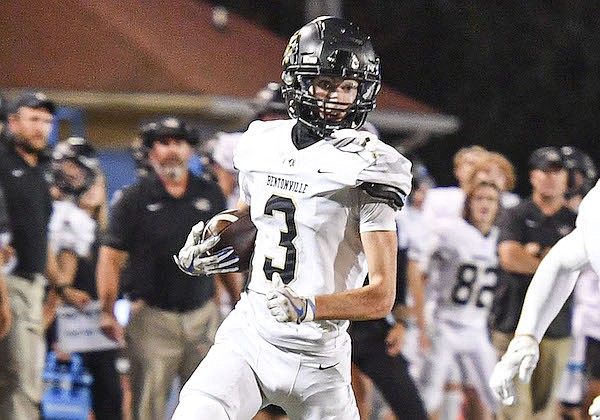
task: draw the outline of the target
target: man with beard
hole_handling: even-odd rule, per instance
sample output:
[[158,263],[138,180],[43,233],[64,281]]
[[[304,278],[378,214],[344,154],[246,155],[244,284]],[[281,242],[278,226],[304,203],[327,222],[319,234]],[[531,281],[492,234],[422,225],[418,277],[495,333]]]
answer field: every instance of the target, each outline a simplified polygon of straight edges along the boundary
[[[207,220],[225,208],[225,198],[216,183],[195,177],[189,171],[187,163],[198,140],[195,132],[189,125],[177,118],[166,117],[142,126],[141,140],[147,152],[151,172],[126,189],[113,201],[106,234],[102,240],[97,267],[97,279],[98,295],[103,304],[101,326],[106,335],[115,340],[126,340],[131,369],[133,419],[163,419],[171,384],[177,375],[184,383],[211,346],[220,319],[218,308],[214,301],[215,285],[212,279],[206,278],[201,281],[186,276],[172,262],[172,255],[179,250],[181,237],[185,235],[198,219]],[[124,335],[115,318],[113,310],[115,300],[118,296],[121,277],[123,278],[123,291],[131,303],[131,315]]]
[[[2,242],[6,242],[14,249],[17,259],[12,261],[13,266],[6,278],[8,302],[12,312],[12,327],[8,334],[0,343],[0,418],[31,419],[39,417],[39,405],[42,393],[42,374],[46,351],[42,319],[45,278],[49,253],[47,243],[47,229],[52,207],[50,192],[44,173],[44,156],[55,110],[55,104],[43,94],[27,92],[19,97],[8,112],[8,128],[9,134],[0,154],[0,184],[4,192],[11,235],[5,236]],[[55,287],[61,281],[55,276],[50,279]]]

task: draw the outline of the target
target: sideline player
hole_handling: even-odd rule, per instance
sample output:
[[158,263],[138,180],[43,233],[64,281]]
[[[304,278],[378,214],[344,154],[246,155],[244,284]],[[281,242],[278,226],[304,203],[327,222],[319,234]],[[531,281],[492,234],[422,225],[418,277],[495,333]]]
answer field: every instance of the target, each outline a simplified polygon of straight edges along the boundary
[[[541,262],[528,288],[515,336],[510,343],[507,351],[495,368],[489,384],[504,404],[510,405],[516,403],[515,379],[517,375],[521,382],[528,383],[539,358],[539,343],[549,325],[571,293],[576,283],[576,276],[560,275],[585,268],[589,263],[596,273],[600,273],[600,226],[597,215],[600,210],[600,187],[598,184],[587,194],[581,203],[575,229],[555,244]],[[590,408],[589,414],[600,419],[600,402],[597,398]]]
[[422,371],[422,394],[428,413],[434,418],[438,418],[445,384],[450,380],[450,375],[455,362],[460,367],[461,384],[474,386],[487,408],[479,407],[480,414],[476,418],[489,418],[489,411],[495,411],[496,401],[486,385],[497,359],[496,352],[490,341],[487,326],[487,320],[497,280],[498,260],[496,250],[498,238],[498,228],[493,226],[500,207],[500,191],[494,182],[478,181],[466,193],[464,218],[448,218],[440,221],[433,231],[425,252],[422,264],[428,277],[428,298],[435,306],[434,315],[436,331],[432,340],[432,347]]
[[[395,210],[401,208],[410,189],[410,161],[371,134],[357,131],[375,105],[375,98],[380,86],[380,65],[369,38],[350,22],[335,17],[321,17],[310,22],[292,36],[284,54],[283,69],[284,94],[291,109],[291,120],[252,123],[240,143],[233,162],[240,171],[241,208],[249,206],[252,219],[258,230],[248,288],[234,310],[219,328],[215,344],[183,389],[174,419],[205,418],[217,419],[250,418],[263,406],[272,403],[281,406],[292,419],[359,419],[350,381],[350,340],[346,331],[350,320],[382,318],[388,314],[394,301],[396,266],[396,233]],[[195,244],[195,237],[204,224],[200,223],[192,230],[177,259],[179,267],[191,274],[236,270],[237,259],[231,248],[206,256],[219,237]],[[368,270],[370,285],[361,287]]]

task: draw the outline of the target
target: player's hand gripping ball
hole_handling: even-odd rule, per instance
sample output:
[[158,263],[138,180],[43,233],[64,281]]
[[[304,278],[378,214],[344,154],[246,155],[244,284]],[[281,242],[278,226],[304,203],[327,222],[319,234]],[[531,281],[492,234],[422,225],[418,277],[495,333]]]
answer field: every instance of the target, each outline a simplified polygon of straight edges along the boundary
[[227,210],[216,215],[205,224],[200,222],[192,228],[184,246],[174,259],[179,268],[187,274],[195,276],[248,270],[254,246],[257,231],[251,220],[249,211]]

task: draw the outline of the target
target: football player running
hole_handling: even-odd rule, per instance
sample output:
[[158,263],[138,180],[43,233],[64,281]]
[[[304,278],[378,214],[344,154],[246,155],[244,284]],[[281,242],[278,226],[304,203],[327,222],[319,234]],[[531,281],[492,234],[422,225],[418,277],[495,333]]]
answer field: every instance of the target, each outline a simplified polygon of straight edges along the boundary
[[[598,215],[600,208],[600,185],[596,184],[581,202],[574,230],[554,245],[541,262],[529,286],[514,337],[510,343],[507,351],[495,368],[489,385],[504,404],[511,405],[516,402],[515,380],[517,376],[521,382],[528,383],[539,358],[539,343],[549,325],[561,308],[573,290],[578,276],[560,275],[591,267],[596,273],[600,273],[600,226]],[[600,419],[600,398],[597,397],[588,410],[593,419]]]
[[475,181],[466,193],[464,218],[447,218],[440,221],[435,227],[425,248],[421,265],[427,278],[428,299],[434,307],[433,324],[435,328],[432,346],[422,371],[422,396],[431,418],[438,418],[445,384],[452,381],[453,368],[458,365],[459,384],[474,386],[484,404],[478,407],[474,419],[490,418],[490,413],[495,411],[497,404],[487,384],[497,358],[495,349],[490,341],[487,326],[487,321],[497,280],[498,260],[496,251],[499,231],[494,225],[500,206],[501,192],[495,184],[487,181]]
[[[308,23],[291,37],[283,58],[283,90],[292,120],[253,122],[239,144],[233,161],[240,172],[241,208],[248,207],[258,230],[247,291],[219,329],[214,346],[182,390],[174,418],[246,419],[252,417],[261,407],[271,403],[281,406],[291,419],[359,419],[350,381],[350,340],[346,331],[350,320],[382,318],[388,314],[394,302],[396,266],[396,234],[395,211],[402,207],[411,185],[410,161],[369,133],[358,132],[375,103],[381,80],[379,60],[368,37],[350,22],[335,17],[320,17]],[[203,223],[193,228],[177,259],[181,268],[193,275],[209,271],[236,270],[237,258],[228,252],[205,256],[216,241],[197,242]],[[361,287],[368,270],[370,279],[369,286]]]

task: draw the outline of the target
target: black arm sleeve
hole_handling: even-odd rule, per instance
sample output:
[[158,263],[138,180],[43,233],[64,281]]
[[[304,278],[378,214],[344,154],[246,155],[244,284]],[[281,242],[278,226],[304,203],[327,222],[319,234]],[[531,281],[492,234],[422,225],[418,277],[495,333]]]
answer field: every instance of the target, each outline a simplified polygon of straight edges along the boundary
[[402,209],[405,203],[407,195],[404,191],[396,187],[388,185],[375,183],[368,183],[367,182],[360,184],[360,187],[371,196],[381,200],[392,207],[394,210],[398,210]]

